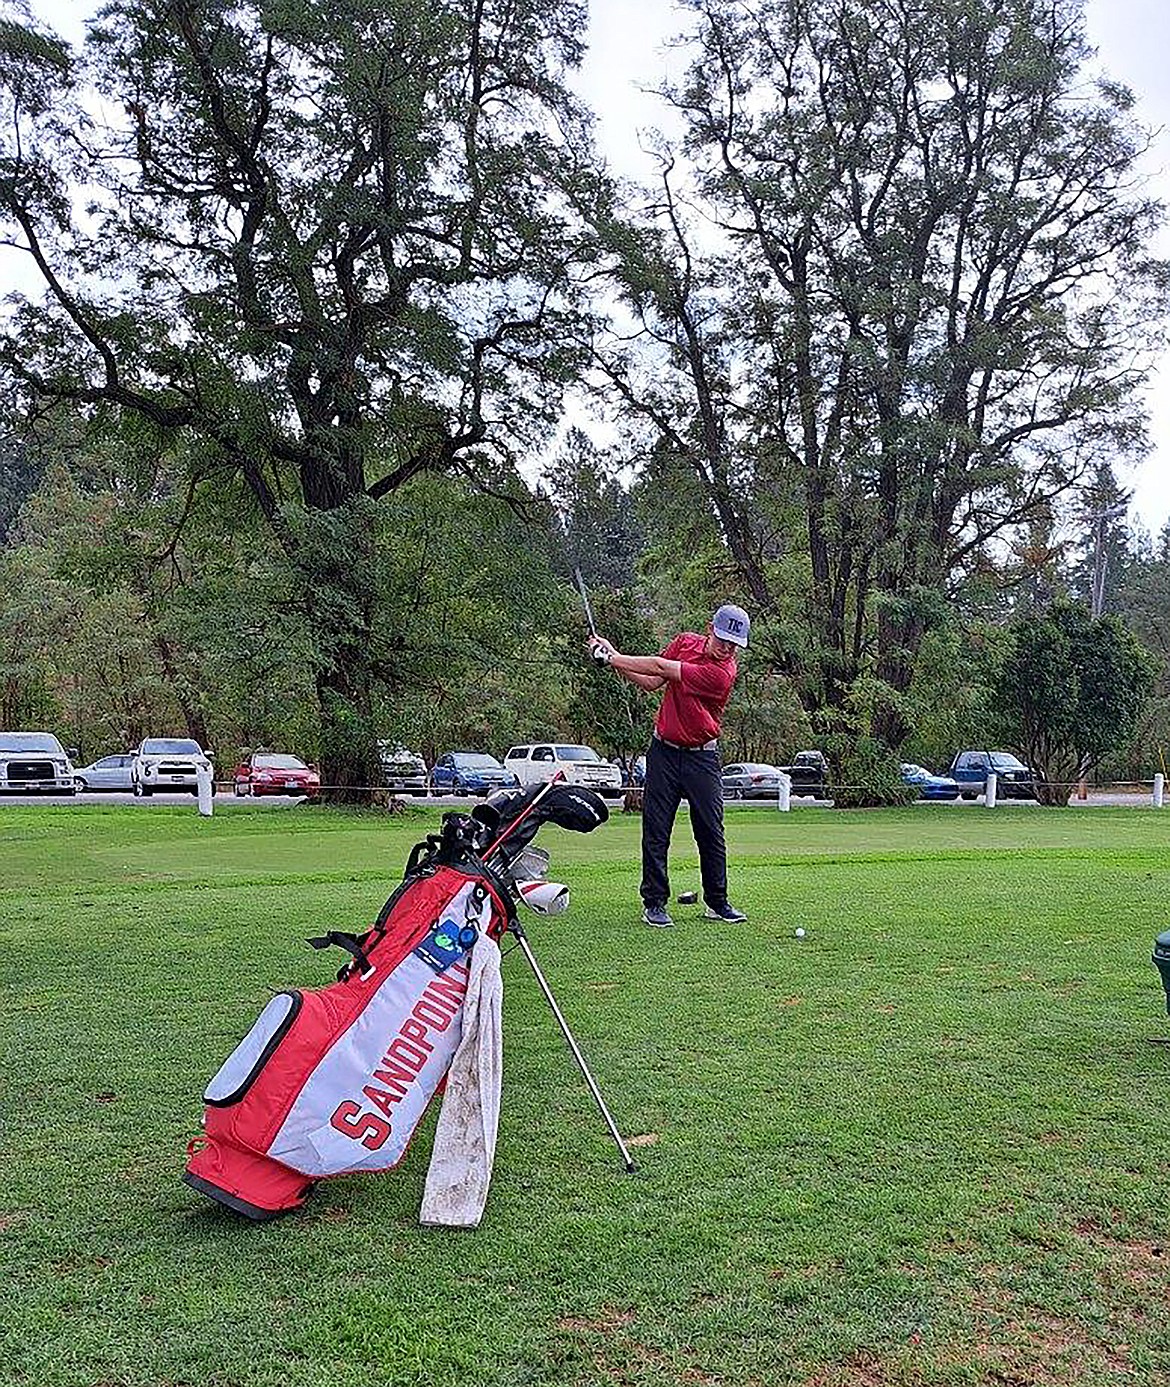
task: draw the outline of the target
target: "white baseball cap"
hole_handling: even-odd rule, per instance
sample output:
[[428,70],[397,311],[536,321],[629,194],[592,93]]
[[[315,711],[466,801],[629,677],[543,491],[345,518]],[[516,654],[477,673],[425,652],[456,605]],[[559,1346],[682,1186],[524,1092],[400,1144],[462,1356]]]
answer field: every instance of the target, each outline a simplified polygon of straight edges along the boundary
[[712,628],[716,636],[741,647],[747,647],[749,642],[750,619],[745,611],[736,605],[724,604],[716,612],[712,620]]

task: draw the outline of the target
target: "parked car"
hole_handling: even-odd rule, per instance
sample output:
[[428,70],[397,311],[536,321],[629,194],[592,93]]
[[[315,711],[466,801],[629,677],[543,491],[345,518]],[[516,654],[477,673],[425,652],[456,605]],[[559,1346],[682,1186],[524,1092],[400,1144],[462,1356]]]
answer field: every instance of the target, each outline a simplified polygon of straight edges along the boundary
[[424,796],[427,792],[427,767],[424,759],[419,753],[410,750],[397,743],[384,740],[378,743],[383,768],[385,784],[393,792]]
[[511,747],[504,757],[504,767],[514,774],[519,784],[528,785],[547,782],[560,770],[566,782],[586,786],[610,797],[620,796],[623,790],[621,768],[606,762],[592,747],[576,744],[543,743]]
[[131,791],[133,787],[131,768],[134,757],[133,752],[103,757],[76,771],[75,775],[78,789],[84,791]]
[[776,768],[787,774],[792,782],[791,794],[797,796],[822,798],[826,796],[828,784],[828,763],[823,753],[818,750],[804,750],[796,754],[791,765]]
[[245,757],[235,768],[232,775],[234,793],[238,796],[285,795],[303,795],[315,800],[320,794],[320,777],[315,767],[308,765],[296,755],[258,750]]
[[644,786],[645,780],[645,757],[641,755],[628,761],[620,757],[611,757],[610,764],[617,768],[621,776],[623,786],[627,788],[635,788]]
[[133,794],[139,797],[148,797],[157,792],[183,792],[198,793],[198,770],[212,770],[211,756],[193,739],[159,737],[144,739],[134,755],[131,768]]
[[723,797],[729,799],[743,799],[757,797],[777,798],[779,791],[779,771],[777,767],[764,763],[736,763],[724,767],[722,774]]
[[964,750],[956,755],[948,773],[959,785],[963,799],[973,799],[985,792],[987,775],[993,768],[997,776],[997,794],[1004,798],[1034,798],[1034,772],[1014,755],[1003,751],[984,751]]
[[511,788],[519,784],[515,775],[490,754],[465,751],[445,752],[436,761],[431,773],[431,786],[434,794],[485,795],[502,788]]
[[933,774],[921,766],[914,763],[901,763],[900,769],[903,782],[918,788],[918,798],[929,800],[953,800],[959,798],[960,786],[953,778]]
[[66,751],[54,734],[43,732],[0,732],[0,792],[19,793],[37,792],[76,795],[77,787],[72,759],[77,755],[75,750]]

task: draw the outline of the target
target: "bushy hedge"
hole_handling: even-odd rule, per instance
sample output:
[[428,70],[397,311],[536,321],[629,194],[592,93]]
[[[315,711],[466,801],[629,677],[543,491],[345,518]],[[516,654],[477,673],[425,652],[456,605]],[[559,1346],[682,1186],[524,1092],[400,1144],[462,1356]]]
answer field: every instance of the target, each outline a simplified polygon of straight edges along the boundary
[[912,803],[917,797],[917,788],[902,781],[899,760],[872,737],[864,736],[851,745],[844,745],[834,759],[834,769],[831,790],[834,806],[838,808],[855,808],[897,806]]

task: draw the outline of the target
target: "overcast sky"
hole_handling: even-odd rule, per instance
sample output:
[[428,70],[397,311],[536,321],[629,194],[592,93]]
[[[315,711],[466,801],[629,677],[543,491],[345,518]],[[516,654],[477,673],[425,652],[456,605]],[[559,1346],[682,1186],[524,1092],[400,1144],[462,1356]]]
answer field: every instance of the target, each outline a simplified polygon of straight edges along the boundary
[[[652,177],[652,166],[639,150],[638,131],[651,128],[659,118],[656,103],[638,89],[656,85],[678,61],[664,45],[679,26],[680,15],[671,0],[590,0],[589,53],[578,86],[599,116],[599,139],[602,153],[616,170],[635,176]],[[1098,50],[1100,67],[1135,91],[1139,117],[1148,125],[1162,129],[1147,170],[1156,191],[1170,203],[1170,87],[1165,78],[1166,53],[1170,51],[1170,4],[1165,0],[1086,0],[1088,34]],[[1134,506],[1138,518],[1156,533],[1170,516],[1170,352],[1149,393],[1153,447],[1149,456],[1121,480],[1135,491]],[[85,17],[98,7],[89,0],[33,0],[33,10],[71,42],[80,39]],[[1162,250],[1170,254],[1170,234]]]

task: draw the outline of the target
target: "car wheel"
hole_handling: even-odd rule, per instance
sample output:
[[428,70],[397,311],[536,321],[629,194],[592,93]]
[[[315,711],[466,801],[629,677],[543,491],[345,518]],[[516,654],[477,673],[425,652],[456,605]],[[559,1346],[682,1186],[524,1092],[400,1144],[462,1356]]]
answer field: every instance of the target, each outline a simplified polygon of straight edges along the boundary
[[960,793],[960,798],[965,801],[974,801],[978,796],[977,792],[971,791],[972,792],[964,791]]
[[147,797],[151,797],[152,791],[144,786],[141,782],[135,782],[134,789],[135,796],[140,798]]
[[242,797],[246,794],[244,783],[238,780],[233,780],[233,794],[238,797]]

